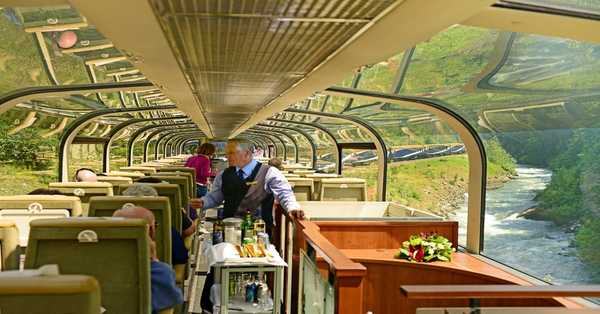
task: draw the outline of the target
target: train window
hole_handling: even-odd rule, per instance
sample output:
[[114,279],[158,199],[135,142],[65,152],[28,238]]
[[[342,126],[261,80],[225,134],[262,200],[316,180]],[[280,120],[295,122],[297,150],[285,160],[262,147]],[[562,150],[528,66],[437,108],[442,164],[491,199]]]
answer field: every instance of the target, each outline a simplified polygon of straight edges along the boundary
[[542,8],[562,10],[567,11],[587,13],[594,14],[600,14],[600,5],[597,1],[575,0],[502,0],[501,3],[512,5],[511,4],[523,5],[531,7],[538,7]]
[[365,179],[367,186],[367,200],[372,201],[376,201],[377,191],[377,162],[378,158],[376,150],[370,149],[343,149],[342,153],[343,169],[342,173],[344,177],[351,178],[356,178]]
[[402,66],[403,56],[403,52],[379,63],[363,68],[360,73],[360,79],[357,86],[358,89],[383,92],[392,92],[394,89],[394,85],[398,83],[401,74],[398,70]]
[[598,209],[600,205],[600,182],[597,175],[600,165],[596,157],[600,151],[600,134],[599,129],[600,104],[594,96],[598,87],[599,46],[578,41],[463,26],[454,26],[417,46],[408,66],[408,70],[399,94],[428,98],[460,115],[477,131],[485,146],[487,157],[487,190],[483,249],[482,254],[542,279],[559,284],[599,282],[600,278],[595,270],[600,266],[600,222]]

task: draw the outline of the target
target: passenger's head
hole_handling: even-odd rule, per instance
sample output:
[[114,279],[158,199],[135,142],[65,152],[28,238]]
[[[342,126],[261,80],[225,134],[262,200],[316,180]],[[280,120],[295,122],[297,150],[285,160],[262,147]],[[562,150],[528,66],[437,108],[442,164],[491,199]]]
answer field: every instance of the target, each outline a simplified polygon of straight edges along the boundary
[[143,177],[136,181],[138,183],[162,183],[164,182],[160,179],[153,177]]
[[135,183],[124,191],[123,190],[122,195],[127,196],[135,196],[139,197],[146,196],[158,196],[158,193],[155,188],[146,184]]
[[213,144],[209,143],[202,143],[197,150],[197,153],[200,154],[210,157],[212,157],[214,154],[216,150],[216,148]]
[[118,210],[113,213],[113,217],[130,218],[145,219],[149,227],[149,235],[152,240],[154,240],[155,232],[155,218],[153,213],[149,210],[145,208],[141,207],[134,206],[130,206]]
[[279,170],[283,170],[283,164],[281,160],[277,158],[271,158],[267,164],[278,169]]
[[36,189],[28,193],[28,195],[66,195],[58,190],[54,189],[38,188],[40,189]]
[[94,170],[87,168],[79,168],[75,173],[74,180],[77,182],[97,182],[97,176]]
[[254,145],[248,141],[240,139],[232,139],[234,140],[229,140],[225,148],[225,153],[227,157],[230,166],[242,167],[248,164],[253,158]]

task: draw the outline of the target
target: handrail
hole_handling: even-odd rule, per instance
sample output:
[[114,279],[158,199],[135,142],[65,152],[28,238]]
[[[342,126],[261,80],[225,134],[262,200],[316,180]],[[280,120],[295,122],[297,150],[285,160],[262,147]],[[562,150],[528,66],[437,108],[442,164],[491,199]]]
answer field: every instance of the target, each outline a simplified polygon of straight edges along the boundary
[[525,299],[526,298],[535,298],[574,297],[600,297],[600,285],[588,285],[558,286],[548,285],[538,286],[502,285],[404,285],[400,287],[402,294],[411,299],[456,299],[513,298]]
[[297,223],[303,227],[303,232],[305,239],[320,255],[327,262],[330,267],[330,271],[336,275],[336,277],[357,276],[364,276],[366,273],[366,267],[359,263],[354,262],[346,256],[318,231],[318,227],[313,222],[306,220],[297,221]]

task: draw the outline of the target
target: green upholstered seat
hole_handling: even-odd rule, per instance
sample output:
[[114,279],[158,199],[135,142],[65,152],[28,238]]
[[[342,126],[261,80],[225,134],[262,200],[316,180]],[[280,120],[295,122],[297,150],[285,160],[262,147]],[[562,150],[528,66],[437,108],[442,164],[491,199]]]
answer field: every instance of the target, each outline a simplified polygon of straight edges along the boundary
[[146,208],[152,211],[155,217],[156,223],[155,239],[158,259],[166,263],[171,264],[171,245],[172,241],[171,236],[171,212],[169,198],[162,196],[157,197],[137,196],[122,196],[105,197],[100,196],[92,197],[90,200],[89,217],[111,217],[115,211],[122,208],[126,205],[132,205]]
[[364,179],[356,178],[333,178],[329,179],[321,179],[321,189],[319,193],[319,201],[367,201],[366,182]]
[[29,233],[29,222],[36,219],[57,218],[65,218],[71,216],[78,216],[82,215],[82,204],[80,199],[75,196],[53,195],[18,195],[16,196],[0,196],[0,218],[13,220],[17,227],[19,232],[19,244],[24,248],[27,244],[27,240]]
[[100,284],[102,305],[108,313],[131,314],[149,314],[151,310],[150,287],[150,259],[148,229],[147,222],[142,219],[104,218],[83,218],[51,219],[43,219],[32,221],[25,263],[27,269],[37,268],[43,265],[57,264],[62,274],[79,274],[92,276],[96,278]]
[[113,195],[117,195],[118,193],[118,185],[121,184],[129,184],[133,183],[133,179],[129,177],[111,176],[99,176],[97,177],[99,182],[107,182],[112,184],[113,186]]
[[1,259],[1,270],[15,270],[19,268],[19,251],[18,249],[19,233],[18,229],[14,221],[7,219],[0,219],[0,237]]
[[56,189],[65,194],[79,197],[82,203],[83,215],[87,217],[87,211],[89,202],[89,198],[93,196],[113,196],[113,188],[111,183],[105,182],[55,182],[49,184],[49,189]]
[[286,177],[291,186],[298,201],[308,201],[312,200],[312,196],[314,191],[314,185],[313,180],[308,178],[292,177]]
[[189,186],[191,185],[189,183],[192,178],[188,175],[162,175],[156,174],[158,175],[152,175],[151,177],[159,179],[162,181],[167,182],[173,184],[178,184],[180,193],[181,206],[184,210],[187,209],[187,204],[189,204],[190,194]]
[[100,287],[97,280],[91,276],[79,275],[57,275],[28,277],[24,276],[18,277],[4,277],[0,274],[0,308],[2,314],[101,314],[101,306]]
[[[194,168],[187,167],[181,166],[166,166],[157,169],[159,174],[162,172],[172,173],[176,173],[180,172],[191,173],[193,182],[192,180],[193,186],[192,191],[195,192],[196,172]],[[195,195],[195,193],[192,194]]]
[[[152,187],[157,190],[159,196],[165,196],[169,198],[169,202],[171,205],[171,212],[172,226],[174,226],[177,231],[181,233],[182,229],[182,225],[181,223],[182,219],[181,204],[181,196],[178,184],[162,183],[143,183]],[[121,194],[132,185],[119,185],[119,194]]]

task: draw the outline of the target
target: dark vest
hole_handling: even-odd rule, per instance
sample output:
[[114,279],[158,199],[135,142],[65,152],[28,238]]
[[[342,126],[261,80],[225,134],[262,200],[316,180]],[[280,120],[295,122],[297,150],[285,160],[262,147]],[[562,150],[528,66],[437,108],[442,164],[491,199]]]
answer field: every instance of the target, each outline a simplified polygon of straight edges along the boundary
[[[247,209],[251,209],[255,216],[257,208],[261,207],[261,215],[266,224],[269,228],[273,225],[272,210],[274,199],[272,194],[266,192],[264,188],[265,182],[265,176],[270,166],[264,166],[260,163],[257,163],[250,176],[243,180],[238,175],[235,167],[230,167],[223,171],[222,178],[222,190],[224,197],[224,209],[223,218],[234,217],[241,217]],[[246,208],[241,207],[248,206]]]

